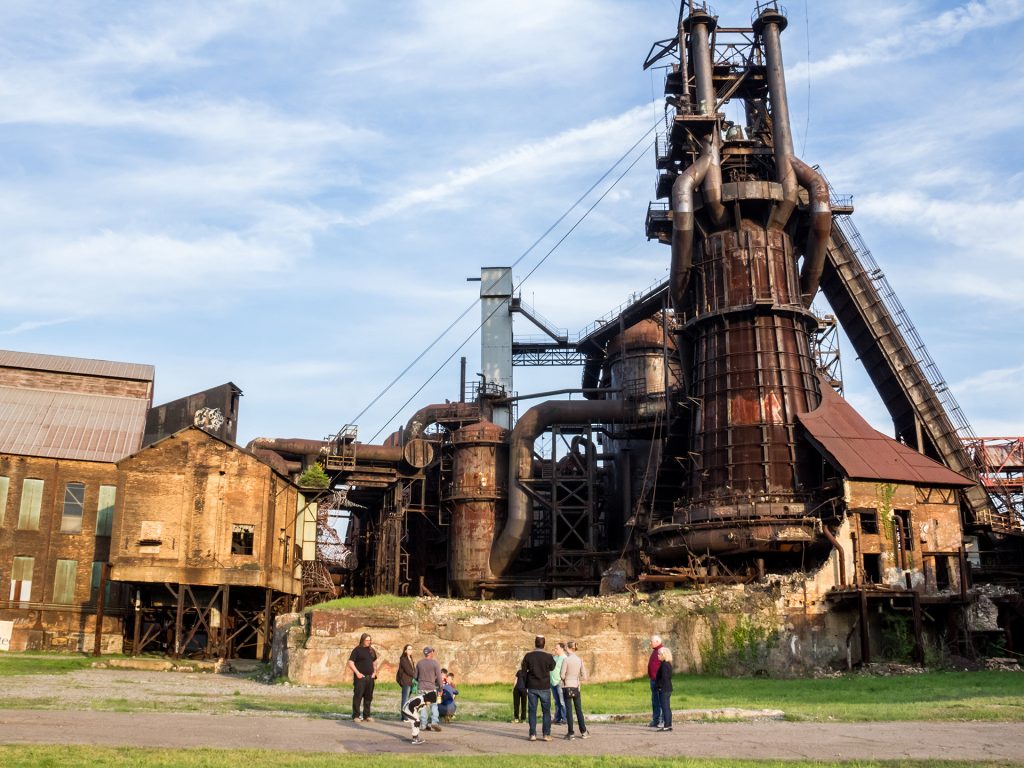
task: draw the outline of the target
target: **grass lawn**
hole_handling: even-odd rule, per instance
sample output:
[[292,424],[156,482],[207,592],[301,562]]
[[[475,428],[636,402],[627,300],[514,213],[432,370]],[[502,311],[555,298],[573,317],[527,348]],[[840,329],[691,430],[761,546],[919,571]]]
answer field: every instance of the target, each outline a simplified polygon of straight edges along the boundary
[[445,756],[431,761],[423,755],[391,756],[368,754],[286,754],[268,751],[191,749],[185,750],[83,747],[77,746],[19,746],[0,746],[0,764],[8,768],[78,768],[87,766],[157,768],[234,768],[240,764],[250,768],[398,768],[442,761],[449,768],[518,768],[525,764],[537,768],[821,768],[828,766],[847,766],[851,768],[959,768],[963,766],[1002,766],[1006,763],[954,761],[889,761],[813,762],[761,761],[718,759],[709,760],[612,757],[556,756],[548,757],[532,756],[526,761],[522,755],[500,756]]
[[18,652],[0,654],[0,677],[15,675],[40,674],[59,674],[89,668],[95,658],[81,654],[43,654]]

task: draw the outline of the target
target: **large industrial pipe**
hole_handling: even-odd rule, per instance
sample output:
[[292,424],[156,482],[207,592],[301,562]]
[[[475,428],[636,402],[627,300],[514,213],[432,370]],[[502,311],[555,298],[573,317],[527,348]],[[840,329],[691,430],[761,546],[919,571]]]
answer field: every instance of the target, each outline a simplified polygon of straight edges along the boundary
[[518,481],[531,479],[533,469],[533,449],[535,440],[552,424],[609,423],[621,422],[626,412],[625,401],[617,400],[584,401],[549,401],[532,407],[521,416],[512,432],[510,441],[508,507],[506,522],[491,551],[490,564],[492,573],[499,578],[505,574],[529,535],[532,522],[531,499]]
[[403,433],[403,440],[405,444],[413,440],[421,438],[426,428],[442,418],[462,417],[467,420],[479,417],[479,409],[475,403],[458,402],[427,405],[415,413],[409,420]]
[[773,212],[769,226],[785,227],[798,201],[798,185],[806,188],[809,198],[810,226],[800,278],[802,300],[805,306],[810,306],[818,287],[824,264],[831,227],[831,210],[828,186],[821,174],[795,157],[781,45],[781,32],[787,25],[786,17],[776,10],[769,8],[758,17],[754,27],[763,37],[771,108],[772,130],[777,181],[783,186],[783,199]]
[[678,176],[673,184],[671,198],[673,227],[671,245],[670,284],[671,297],[677,317],[682,317],[686,290],[692,265],[694,233],[695,229],[693,191],[704,179],[712,163],[712,156],[714,151],[712,139],[708,139],[701,154],[696,161]]
[[[258,450],[272,451],[279,454],[301,455],[315,461],[329,445],[329,441],[297,438],[268,438],[260,437],[252,440],[245,448],[251,452]],[[401,446],[387,446],[356,443],[356,453],[359,458],[371,461],[390,462],[397,463],[403,459],[403,451]]]
[[809,308],[818,289],[825,262],[828,243],[831,235],[832,215],[828,185],[823,176],[798,158],[792,157],[791,165],[801,186],[808,190],[810,213],[810,224],[800,276],[800,286],[803,304]]
[[845,550],[829,529],[827,525],[822,524],[821,529],[825,537],[831,544],[837,552],[839,571],[840,586],[846,586],[847,582],[846,571]]
[[[691,56],[694,68],[698,106],[701,114],[712,116],[717,112],[717,95],[714,87],[712,55],[709,37],[716,24],[715,18],[706,12],[696,11],[686,20],[691,30]],[[703,180],[702,188],[705,209],[714,224],[719,225],[725,223],[726,213],[722,200],[722,176],[720,156],[721,142],[717,124],[711,126],[710,164]]]

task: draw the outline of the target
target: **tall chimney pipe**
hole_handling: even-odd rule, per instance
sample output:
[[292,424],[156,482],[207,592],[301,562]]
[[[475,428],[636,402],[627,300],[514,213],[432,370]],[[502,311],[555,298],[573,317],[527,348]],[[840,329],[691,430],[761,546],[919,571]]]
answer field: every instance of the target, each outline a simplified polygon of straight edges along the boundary
[[[710,42],[710,34],[718,24],[714,17],[703,11],[696,11],[684,22],[690,29],[691,56],[695,75],[697,100],[700,113],[713,117],[717,112],[717,95],[714,87],[712,53]],[[722,200],[722,176],[720,156],[721,141],[717,121],[710,126],[711,139],[709,152],[710,156],[710,164],[704,177],[702,185],[705,209],[714,224],[719,225],[725,223],[726,213]]]

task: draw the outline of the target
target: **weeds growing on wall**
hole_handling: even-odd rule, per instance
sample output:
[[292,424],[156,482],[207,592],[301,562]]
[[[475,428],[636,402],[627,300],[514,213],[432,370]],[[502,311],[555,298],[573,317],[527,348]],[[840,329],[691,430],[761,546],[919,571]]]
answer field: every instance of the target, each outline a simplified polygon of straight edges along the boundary
[[713,675],[762,674],[766,671],[768,655],[777,640],[775,629],[766,623],[761,623],[748,616],[740,616],[731,627],[716,617],[710,620],[708,640],[700,645],[703,670],[705,674]]

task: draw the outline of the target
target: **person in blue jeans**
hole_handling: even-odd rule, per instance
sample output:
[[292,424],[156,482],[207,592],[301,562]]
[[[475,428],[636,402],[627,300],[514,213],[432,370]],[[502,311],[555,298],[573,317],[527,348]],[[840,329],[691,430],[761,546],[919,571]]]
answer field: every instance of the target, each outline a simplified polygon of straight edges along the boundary
[[661,663],[659,652],[662,647],[662,638],[655,634],[650,637],[651,652],[648,662],[648,674],[650,682],[652,717],[648,727],[659,728],[663,722],[663,716],[661,704],[661,698],[656,681],[657,674]]
[[563,662],[566,657],[565,647],[563,643],[557,642],[555,648],[555,653],[552,655],[555,662],[555,667],[550,674],[552,700],[554,708],[553,717],[553,724],[565,724],[566,707],[562,691],[561,678],[561,670]]
[[542,708],[542,737],[544,741],[551,741],[551,700],[550,673],[555,667],[555,659],[544,650],[545,640],[544,636],[536,636],[535,641],[535,649],[524,656],[521,667],[526,676],[528,704],[529,741],[537,741],[537,707],[538,701]]

